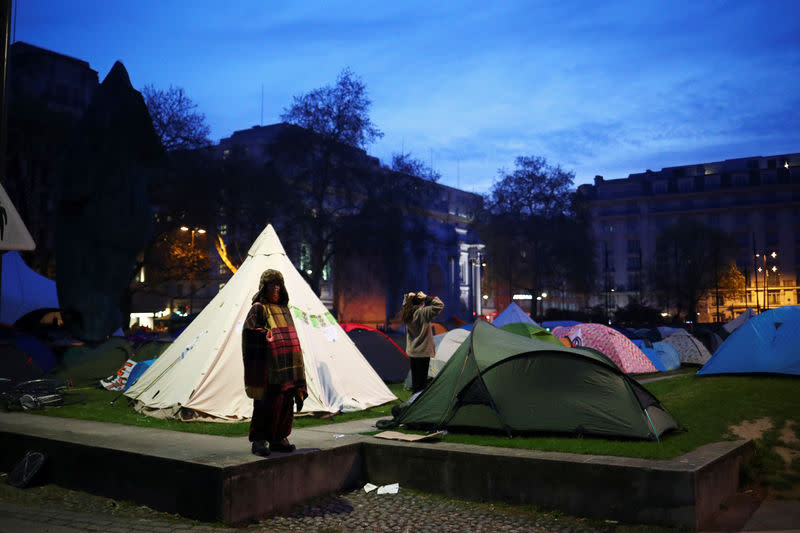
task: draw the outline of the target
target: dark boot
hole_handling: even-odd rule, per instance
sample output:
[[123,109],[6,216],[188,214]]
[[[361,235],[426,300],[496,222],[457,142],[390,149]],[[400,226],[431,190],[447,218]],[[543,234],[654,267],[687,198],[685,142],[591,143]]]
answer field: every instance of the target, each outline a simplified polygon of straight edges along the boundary
[[290,443],[289,443],[288,439],[284,438],[280,442],[274,443],[270,443],[270,450],[273,451],[283,453],[290,453],[296,450],[296,446]]
[[265,457],[271,454],[270,449],[266,445],[265,441],[253,441],[251,445],[251,453],[260,456]]

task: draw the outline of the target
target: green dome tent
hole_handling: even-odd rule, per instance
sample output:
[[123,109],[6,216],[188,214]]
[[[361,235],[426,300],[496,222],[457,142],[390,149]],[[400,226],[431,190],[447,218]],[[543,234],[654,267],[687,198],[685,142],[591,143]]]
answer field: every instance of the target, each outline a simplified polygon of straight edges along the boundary
[[482,320],[477,320],[470,335],[453,355],[434,381],[392,421],[380,421],[379,427],[405,426],[411,428],[496,430],[512,434],[539,432],[649,439],[656,439],[666,431],[678,426],[651,393],[620,370],[603,354],[587,348],[571,348],[544,342],[501,330]]
[[560,339],[551,333],[545,328],[532,323],[518,322],[514,322],[503,325],[500,329],[507,331],[530,338],[539,340],[560,346],[565,346]]

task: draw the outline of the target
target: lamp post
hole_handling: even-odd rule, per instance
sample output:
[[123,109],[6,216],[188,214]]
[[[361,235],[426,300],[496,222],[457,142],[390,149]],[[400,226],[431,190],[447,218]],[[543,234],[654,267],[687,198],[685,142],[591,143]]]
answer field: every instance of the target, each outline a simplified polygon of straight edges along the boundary
[[757,261],[761,257],[762,265],[757,268],[757,273],[763,273],[764,297],[764,310],[769,309],[768,298],[768,274],[770,270],[774,273],[777,273],[778,269],[777,265],[773,265],[768,268],[767,261],[768,256],[772,258],[773,260],[777,258],[777,252],[773,251],[769,253],[763,252],[754,254]]
[[191,231],[191,246],[194,247],[194,239],[195,233],[200,234],[205,234],[206,230],[202,228],[191,228],[191,229],[187,226],[182,226],[181,225],[180,230],[184,232]]
[[[191,245],[190,249],[193,257],[194,247],[195,234],[199,234],[202,235],[206,233],[206,229],[197,227],[191,228],[185,225],[180,227],[181,232],[186,232],[191,231]],[[191,283],[189,297],[190,301],[189,306],[189,315],[191,315],[193,311],[193,298],[195,290],[194,283]],[[193,264],[195,259],[192,259]]]

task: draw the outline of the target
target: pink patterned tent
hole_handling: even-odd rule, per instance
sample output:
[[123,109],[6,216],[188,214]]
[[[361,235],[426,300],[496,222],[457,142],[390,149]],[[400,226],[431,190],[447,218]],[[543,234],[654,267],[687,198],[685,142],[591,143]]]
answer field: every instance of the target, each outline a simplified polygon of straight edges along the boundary
[[602,324],[590,323],[585,323],[566,328],[555,328],[552,333],[559,337],[568,337],[574,346],[580,345],[589,347],[601,352],[610,359],[626,374],[653,373],[658,371],[648,357],[629,339],[619,332]]

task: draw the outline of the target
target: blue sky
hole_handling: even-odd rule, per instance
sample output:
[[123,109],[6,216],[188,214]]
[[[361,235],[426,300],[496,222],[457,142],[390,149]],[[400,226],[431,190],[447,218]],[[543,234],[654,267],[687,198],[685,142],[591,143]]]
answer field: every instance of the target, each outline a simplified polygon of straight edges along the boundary
[[575,184],[590,183],[597,173],[611,179],[650,169],[750,156],[800,152],[800,24],[796,0],[628,1],[590,2],[569,0],[519,2],[327,1],[85,0],[14,0],[13,38],[88,61],[103,80],[116,59],[125,64],[135,88],[181,86],[206,116],[214,141],[251,126],[276,122],[294,96],[335,81],[339,71],[348,66],[366,83],[372,103],[372,120],[386,135],[367,150],[388,164],[393,153],[409,152],[442,173],[441,183],[480,193],[488,192],[500,169],[512,170],[516,155],[537,155],[576,173]]

